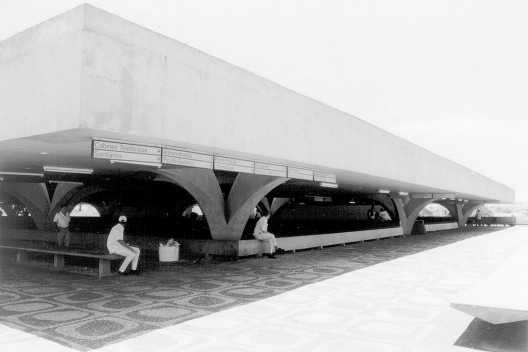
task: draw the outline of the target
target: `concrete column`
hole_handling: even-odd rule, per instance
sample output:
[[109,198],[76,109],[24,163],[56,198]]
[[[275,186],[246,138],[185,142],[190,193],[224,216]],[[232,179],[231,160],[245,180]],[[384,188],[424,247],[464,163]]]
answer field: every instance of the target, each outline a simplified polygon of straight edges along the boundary
[[[54,214],[60,210],[59,208],[61,204],[66,204],[72,206],[76,204],[69,204],[68,200],[77,191],[82,187],[81,185],[69,184],[59,183],[56,187],[52,197],[51,196],[51,201],[49,215]],[[67,197],[68,194],[70,197]]]
[[172,182],[178,184],[192,195],[199,205],[206,218],[213,239],[232,239],[227,230],[225,204],[221,189],[217,179],[213,171],[208,169],[188,168],[180,169],[161,169],[153,171],[159,175],[154,180]]
[[264,198],[266,194],[279,185],[289,180],[289,178],[285,178],[269,176],[244,174],[240,173],[235,180],[228,197],[227,204],[227,214],[228,222],[227,235],[228,239],[232,239],[237,240],[241,238],[245,226],[254,207]]
[[421,211],[429,204],[435,201],[437,199],[413,199],[411,198],[404,207],[404,200],[400,199],[395,199],[394,202],[398,211],[401,226],[405,235],[410,235],[415,221]]
[[2,190],[19,200],[29,211],[37,229],[40,231],[51,231],[56,230],[52,220],[48,215],[50,207],[50,202],[47,189],[44,183],[2,183]]
[[273,214],[282,206],[291,202],[291,198],[274,198],[271,205],[271,213]]
[[446,200],[444,201],[437,201],[436,203],[441,205],[445,207],[450,213],[452,217],[456,220],[460,227],[460,221],[462,216],[461,207],[461,203],[459,203],[453,200]]
[[261,204],[262,204],[261,211],[271,212],[271,207],[267,198],[265,196],[259,203],[258,201],[258,205]]
[[461,216],[459,220],[459,227],[464,227],[467,223],[468,219],[473,211],[478,208],[484,205],[484,203],[482,202],[474,202],[470,203],[464,203],[461,207]]

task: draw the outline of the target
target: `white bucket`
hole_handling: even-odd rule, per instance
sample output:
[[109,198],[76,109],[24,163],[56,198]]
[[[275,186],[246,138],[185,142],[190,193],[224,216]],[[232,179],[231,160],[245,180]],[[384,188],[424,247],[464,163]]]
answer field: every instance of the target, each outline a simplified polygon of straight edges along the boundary
[[175,246],[163,247],[159,247],[159,261],[162,262],[174,262],[179,260],[179,245],[173,245]]

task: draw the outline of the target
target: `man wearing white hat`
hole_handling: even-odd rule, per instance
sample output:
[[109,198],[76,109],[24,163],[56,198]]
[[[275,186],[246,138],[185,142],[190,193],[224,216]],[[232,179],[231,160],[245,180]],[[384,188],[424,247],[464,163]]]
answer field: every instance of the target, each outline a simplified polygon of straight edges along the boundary
[[125,225],[127,221],[126,216],[120,216],[118,220],[120,222],[111,228],[107,241],[107,247],[110,253],[114,253],[125,257],[125,258],[120,268],[118,273],[121,275],[126,275],[126,270],[129,264],[132,262],[130,274],[140,274],[137,270],[138,262],[139,261],[140,249],[136,247],[133,247],[124,242],[124,235]]

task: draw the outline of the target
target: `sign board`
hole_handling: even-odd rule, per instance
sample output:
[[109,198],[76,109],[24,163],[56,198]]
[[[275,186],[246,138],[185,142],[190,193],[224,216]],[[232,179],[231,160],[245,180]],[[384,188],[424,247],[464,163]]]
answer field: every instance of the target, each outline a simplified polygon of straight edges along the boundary
[[124,161],[146,162],[155,163],[161,163],[161,147],[144,146],[140,145],[119,143],[93,140],[92,149],[92,157],[99,159],[106,159]]
[[249,173],[254,173],[255,167],[254,162],[245,160],[237,159],[215,156],[214,159],[214,169],[219,170],[236,172]]
[[443,193],[433,193],[432,197],[435,198],[455,198],[456,196],[455,194]]
[[432,198],[432,194],[430,193],[412,193],[410,197],[414,199],[428,199]]
[[255,174],[274,176],[283,177],[287,177],[287,167],[285,166],[280,165],[263,163],[259,162],[255,162]]
[[308,180],[313,181],[314,177],[314,174],[312,170],[297,168],[292,167],[288,167],[288,177],[293,178]]
[[336,175],[332,173],[325,172],[319,171],[314,171],[314,181],[320,182],[337,183],[336,180]]
[[197,153],[174,149],[164,147],[162,153],[162,163],[174,165],[178,165],[190,167],[195,167],[202,168],[213,169],[213,156],[211,155]]
[[161,155],[161,148],[159,147],[146,146],[133,144],[128,144],[112,142],[108,142],[104,141],[94,140],[93,143],[93,150],[101,150],[113,152],[138,153],[138,154]]

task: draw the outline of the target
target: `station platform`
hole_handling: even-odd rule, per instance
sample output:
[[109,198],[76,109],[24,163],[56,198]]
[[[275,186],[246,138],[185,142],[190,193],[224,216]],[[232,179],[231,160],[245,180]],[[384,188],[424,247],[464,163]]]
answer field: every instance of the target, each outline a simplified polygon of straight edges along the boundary
[[504,341],[504,335],[496,335],[497,341],[483,341],[483,334],[490,329],[470,316],[450,307],[451,301],[495,270],[506,260],[528,244],[528,228],[519,226],[508,228],[465,228],[422,235],[393,238],[281,255],[276,260],[265,258],[248,258],[234,262],[213,262],[209,264],[183,262],[146,269],[141,276],[93,278],[75,274],[51,272],[38,268],[18,265],[2,254],[0,262],[0,351],[102,351],[106,352],[133,351],[163,352],[170,351],[202,352],[209,351],[407,351],[526,351],[526,344],[519,340]]

